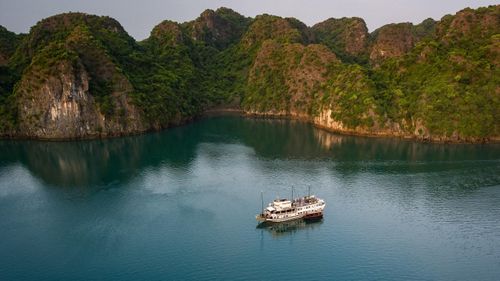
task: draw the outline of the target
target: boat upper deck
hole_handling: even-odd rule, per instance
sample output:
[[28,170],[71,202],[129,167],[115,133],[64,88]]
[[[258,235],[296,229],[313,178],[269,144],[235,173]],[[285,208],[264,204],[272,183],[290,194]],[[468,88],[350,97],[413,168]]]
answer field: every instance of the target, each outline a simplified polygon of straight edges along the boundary
[[311,196],[307,196],[299,198],[293,200],[292,205],[294,207],[300,207],[309,205],[314,204],[319,202],[318,198],[317,198],[313,195]]
[[269,211],[286,211],[292,209],[298,208],[314,204],[320,202],[318,201],[320,200],[313,195],[311,196],[306,196],[298,198],[292,200],[284,199],[275,199],[266,209]]

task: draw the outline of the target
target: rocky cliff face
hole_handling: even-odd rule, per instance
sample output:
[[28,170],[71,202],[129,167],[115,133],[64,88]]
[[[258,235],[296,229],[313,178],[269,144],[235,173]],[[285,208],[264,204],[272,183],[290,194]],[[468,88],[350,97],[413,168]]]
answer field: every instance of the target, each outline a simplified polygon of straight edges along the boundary
[[67,13],[48,18],[34,26],[13,55],[9,68],[12,73],[22,73],[14,90],[4,96],[0,95],[0,115],[9,116],[0,121],[0,131],[2,135],[40,138],[82,138],[124,135],[162,128],[181,123],[193,117],[206,101],[196,83],[197,68],[203,62],[197,57],[197,67],[191,60],[191,55],[196,58],[195,47],[182,25],[166,21],[157,26],[152,32],[151,38],[139,44],[124,31],[117,21],[109,18],[76,13]]
[[395,58],[400,57],[408,53],[415,45],[419,41],[423,38],[432,34],[434,30],[435,23],[432,19],[428,19],[416,26],[410,23],[403,23],[386,25],[378,29],[371,34],[373,42],[370,47],[370,53],[369,57],[372,64],[377,64],[388,58]]
[[368,30],[363,19],[359,18],[345,18],[337,19],[331,18],[323,22],[317,24],[312,27],[312,31],[314,32],[317,42],[326,45],[334,52],[340,55],[343,60],[351,61],[357,58],[363,58],[367,53],[369,38]]
[[[307,120],[323,128],[342,133],[383,136],[392,136],[442,142],[479,142],[497,139],[499,123],[490,118],[498,115],[498,110],[489,105],[499,104],[495,97],[500,91],[496,77],[498,41],[494,34],[500,27],[494,16],[497,8],[491,7],[481,11],[473,11],[474,16],[469,16],[467,9],[451,17],[445,17],[437,26],[438,30],[435,34],[436,22],[429,19],[415,26],[410,23],[387,25],[371,35],[374,39],[367,48],[371,56],[372,72],[367,72],[365,67],[322,61],[312,68],[300,67],[310,74],[301,88],[286,80],[301,81],[300,72],[293,72],[297,64],[285,58],[297,56],[297,60],[302,57],[293,52],[284,54],[288,48],[286,41],[281,46],[275,43],[274,52],[267,50],[272,44],[264,43],[253,64],[248,81],[250,91],[245,96],[243,105],[249,114],[272,116],[288,116]],[[323,40],[325,35],[318,31],[335,22],[331,20],[315,28],[317,37]],[[482,56],[485,67],[480,70],[471,62]],[[476,104],[487,100],[482,111],[478,113]],[[461,30],[451,26],[453,22],[462,22]],[[460,32],[461,36],[449,39],[453,32]],[[468,118],[471,112],[476,112],[475,118]],[[472,45],[485,47],[481,48],[470,49]],[[463,24],[464,19],[468,19],[468,24]]]
[[[148,130],[152,125],[145,120],[143,112],[134,105],[130,95],[135,89],[117,63],[118,59],[111,57],[122,50],[116,44],[121,40],[128,42],[129,38],[119,24],[114,20],[81,14],[65,14],[46,19],[33,28],[14,55],[14,68],[27,65],[13,93],[16,108],[14,117],[18,128],[9,130],[6,134],[33,138],[56,139],[100,137],[131,134]],[[114,37],[114,41],[101,41],[103,37]]]
[[241,44],[244,48],[248,49],[259,45],[266,40],[271,39],[281,43],[299,43],[306,44],[309,42],[310,34],[304,29],[297,28],[298,26],[297,22],[293,20],[265,14],[263,15],[257,16],[241,39]]
[[415,43],[415,39],[412,33],[412,23],[402,23],[396,24],[386,25],[375,31],[374,37],[374,42],[371,48],[370,59],[373,62],[379,62],[387,58],[399,57],[411,50]]
[[151,32],[150,40],[155,39],[157,44],[163,45],[173,46],[177,46],[183,43],[185,39],[185,35],[182,30],[180,24],[174,22],[169,20],[165,20],[153,28]]
[[437,37],[442,39],[445,43],[452,43],[456,41],[465,40],[469,39],[471,37],[481,37],[490,36],[495,33],[498,34],[498,29],[500,25],[500,5],[499,5],[488,8],[480,8],[475,10],[468,8],[458,12],[457,14],[453,16],[449,15],[444,17],[438,24],[436,28]]
[[251,19],[246,18],[232,10],[227,8],[220,8],[215,11],[209,9],[204,11],[196,20],[186,23],[185,26],[189,31],[193,40],[200,41],[217,48],[222,49],[238,41],[247,27]]
[[292,44],[280,43],[273,40],[266,40],[258,52],[253,65],[249,73],[248,82],[249,91],[246,95],[243,104],[247,110],[255,112],[261,111],[282,112],[294,112],[297,114],[308,114],[315,99],[319,98],[320,93],[317,93],[327,78],[326,75],[331,64],[339,62],[335,55],[324,46],[314,44],[306,46],[296,43]]
[[[428,19],[417,25],[406,23],[386,25],[369,35],[364,20],[357,18],[329,19],[310,28],[296,19],[265,15],[250,19],[226,8],[205,11],[195,20],[181,24],[165,20],[153,29],[149,38],[139,43],[129,36],[117,21],[110,18],[76,13],[61,14],[41,21],[24,37],[0,30],[0,135],[46,138],[79,138],[128,134],[163,128],[189,119],[210,107],[240,102],[243,109],[252,114],[290,116],[307,120],[319,126],[343,133],[396,136],[441,141],[475,141],[497,140],[500,133],[499,116],[500,9],[499,5],[486,8],[462,10],[455,15],[446,16],[438,22]],[[4,38],[18,39],[15,44],[6,44]]]
[[74,63],[63,61],[54,66],[54,74],[42,81],[37,81],[28,74],[21,80],[16,93],[19,101],[18,112],[19,132],[21,136],[48,139],[81,138],[122,135],[141,132],[146,130],[139,111],[131,105],[125,93],[116,92],[111,95],[111,102],[118,109],[113,114],[105,114],[100,111],[100,107],[96,100],[89,91],[89,84],[90,76],[81,62]]

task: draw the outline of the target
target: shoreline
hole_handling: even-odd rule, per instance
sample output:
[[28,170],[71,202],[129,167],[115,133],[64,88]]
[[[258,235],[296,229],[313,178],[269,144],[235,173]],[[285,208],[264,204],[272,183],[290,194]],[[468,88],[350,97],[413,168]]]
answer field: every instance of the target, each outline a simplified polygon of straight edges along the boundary
[[440,137],[432,137],[428,138],[413,136],[415,135],[401,134],[379,133],[361,132],[353,130],[339,130],[314,122],[314,119],[305,115],[300,115],[276,113],[261,113],[249,112],[239,109],[224,109],[220,110],[211,110],[211,115],[207,115],[207,117],[229,115],[235,115],[247,118],[264,119],[272,119],[295,120],[306,122],[310,124],[316,128],[340,135],[353,136],[376,138],[390,138],[423,143],[448,144],[500,144],[500,137],[480,138],[473,138],[479,140],[463,139],[455,140],[450,138]]
[[418,137],[413,135],[361,132],[353,130],[342,130],[336,129],[314,122],[314,119],[305,115],[300,115],[277,113],[262,113],[250,112],[237,108],[213,108],[204,111],[197,115],[161,128],[152,128],[142,131],[104,135],[96,135],[80,137],[56,138],[48,138],[32,137],[19,135],[15,136],[7,134],[0,136],[0,140],[15,140],[53,142],[60,142],[83,141],[110,139],[135,136],[164,131],[169,129],[186,125],[207,118],[222,116],[237,116],[245,118],[262,119],[270,119],[293,120],[305,122],[319,129],[332,133],[342,135],[375,138],[389,138],[422,143],[445,144],[468,144],[472,145],[483,144],[500,144],[500,137],[478,138],[481,140],[475,140],[465,139],[455,140],[448,138],[439,137],[429,138]]

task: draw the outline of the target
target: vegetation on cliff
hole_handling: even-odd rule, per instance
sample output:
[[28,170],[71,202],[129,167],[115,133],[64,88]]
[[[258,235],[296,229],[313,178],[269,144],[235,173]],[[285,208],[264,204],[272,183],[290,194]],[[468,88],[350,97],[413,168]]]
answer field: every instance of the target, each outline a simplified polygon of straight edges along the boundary
[[5,27],[1,26],[0,27],[0,66],[4,66],[9,63],[8,62],[13,53],[14,53],[20,42],[23,37],[23,35],[18,35],[12,32],[8,31]]
[[497,6],[475,10],[466,9],[453,16],[447,16],[437,24],[437,33],[419,43],[405,58],[386,62],[373,77],[379,86],[378,92],[385,97],[383,103],[388,108],[384,111],[393,119],[420,120],[426,126],[418,134],[433,134],[445,136],[480,137],[499,136],[500,77],[499,60],[500,47],[499,42],[500,10]]
[[331,18],[315,25],[311,28],[315,35],[316,42],[323,44],[330,48],[335,53],[345,62],[349,62],[366,63],[368,60],[368,45],[370,39],[367,26],[363,19],[359,18],[345,18],[337,19]]
[[[260,75],[250,75],[248,81],[248,91],[242,106],[251,106],[252,111],[275,112],[285,111],[293,115],[308,115],[313,118],[327,111],[332,120],[341,124],[334,129],[361,133],[408,136],[423,139],[457,141],[478,141],[499,135],[499,108],[500,89],[498,63],[499,5],[476,10],[466,9],[453,16],[446,16],[439,23],[429,19],[416,26],[409,23],[387,25],[372,33],[369,42],[344,40],[353,34],[359,39],[364,37],[363,22],[356,18],[330,19],[313,27],[316,42],[323,43],[341,59],[343,63],[311,61],[312,67],[306,70],[308,75],[307,82],[298,90],[291,87],[289,81],[300,81],[304,79],[300,74],[289,71],[297,67],[297,62],[286,58],[295,57],[300,58],[300,54],[292,53],[285,54],[289,48],[286,42],[264,59],[255,59],[251,71]],[[331,33],[327,28],[336,28]]]
[[10,96],[13,90],[13,86],[17,79],[8,66],[10,59],[11,58],[23,37],[23,35],[18,35],[9,31],[1,25],[0,27],[0,133],[7,128],[12,128],[14,124],[13,116],[15,115],[15,109],[13,105],[14,101]]
[[413,49],[417,42],[428,36],[432,35],[435,25],[435,21],[431,19],[427,19],[417,26],[409,23],[388,24],[374,31],[371,35],[372,41],[369,53],[370,62],[376,65],[390,58],[401,57],[403,56]]
[[500,80],[499,66],[500,40],[500,5],[475,10],[466,9],[437,21],[428,19],[416,26],[410,23],[388,24],[369,34],[364,20],[357,18],[329,19],[310,28],[296,19],[265,15],[250,19],[226,8],[205,11],[195,20],[181,24],[167,20],[157,25],[146,40],[136,43],[114,19],[78,13],[67,13],[45,19],[36,24],[27,35],[17,35],[0,26],[0,135],[36,137],[86,137],[132,133],[161,128],[186,120],[211,107],[223,104],[241,105],[244,110],[257,114],[293,115],[312,120],[327,113],[328,124],[318,124],[352,132],[406,136],[437,140],[475,141],[499,137]]

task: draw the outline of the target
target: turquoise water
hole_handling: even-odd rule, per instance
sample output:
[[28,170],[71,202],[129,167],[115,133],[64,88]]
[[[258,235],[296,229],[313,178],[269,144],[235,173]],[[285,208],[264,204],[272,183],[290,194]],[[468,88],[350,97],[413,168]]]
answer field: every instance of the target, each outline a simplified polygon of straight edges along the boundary
[[[402,140],[354,137],[331,134],[300,122],[229,117],[215,117],[158,133],[117,139],[71,142],[0,141],[0,280],[334,280],[500,280],[500,145],[449,145],[416,143]],[[279,196],[290,196],[292,185],[296,194],[306,194],[308,187],[327,202],[324,219],[315,223],[296,222],[258,229],[254,217],[261,209],[260,192],[264,192],[265,202]]]

